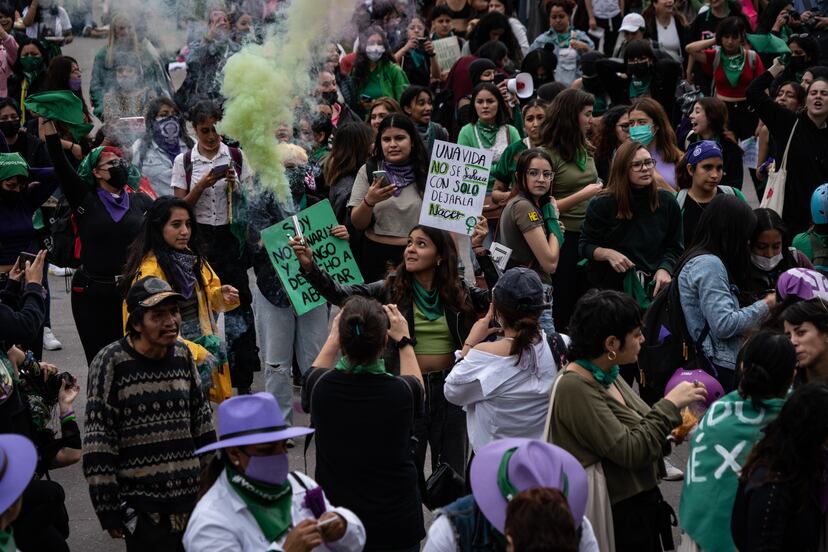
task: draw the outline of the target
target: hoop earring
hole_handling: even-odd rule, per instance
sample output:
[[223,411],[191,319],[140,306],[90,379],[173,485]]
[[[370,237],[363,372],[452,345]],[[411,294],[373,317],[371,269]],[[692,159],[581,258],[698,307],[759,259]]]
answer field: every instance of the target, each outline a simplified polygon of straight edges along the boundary
[[439,267],[441,262],[442,261],[438,259],[437,262],[437,266]]
[[614,350],[610,350],[607,354],[607,356],[608,360],[613,361],[617,358],[617,354]]

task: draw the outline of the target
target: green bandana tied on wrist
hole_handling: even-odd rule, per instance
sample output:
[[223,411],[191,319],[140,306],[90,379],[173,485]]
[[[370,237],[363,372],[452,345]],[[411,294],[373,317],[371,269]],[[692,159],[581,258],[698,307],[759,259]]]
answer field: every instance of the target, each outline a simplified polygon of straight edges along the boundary
[[497,134],[500,127],[494,124],[489,124],[479,121],[475,124],[476,136],[479,142],[478,146],[483,149],[490,149],[495,143]]
[[21,155],[18,153],[0,153],[0,181],[4,181],[16,176],[28,178],[29,174],[28,165]]
[[292,488],[290,482],[286,480],[282,485],[273,485],[251,480],[228,465],[226,468],[227,472],[227,477],[231,487],[243,501],[253,516],[268,542],[274,542],[292,526]]
[[574,161],[577,166],[581,172],[586,172],[587,163],[589,158],[589,154],[585,146],[580,146],[576,151]]
[[613,365],[610,372],[606,372],[593,363],[587,360],[576,360],[574,362],[591,373],[595,379],[603,388],[609,388],[617,378],[620,372],[620,367],[617,365]]
[[541,210],[547,233],[555,235],[558,241],[559,248],[564,244],[564,234],[559,223],[558,215],[552,203],[551,202],[543,205]]
[[370,364],[359,364],[355,365],[350,362],[344,355],[336,364],[335,369],[343,372],[355,374],[365,374],[384,375],[391,376],[385,369],[384,359],[381,358]]
[[649,91],[651,84],[652,76],[648,76],[644,79],[637,79],[633,77],[630,79],[629,86],[629,96],[631,99],[641,97]]
[[[96,180],[92,172],[97,166],[101,155],[106,148],[103,146],[99,146],[91,151],[81,162],[77,169],[77,173],[80,179],[87,183],[93,189],[96,184]],[[138,168],[130,164],[128,171],[128,185],[133,191],[137,191],[140,186],[141,174]]]
[[740,47],[739,53],[733,56],[726,56],[723,51],[720,53],[721,59],[721,66],[725,75],[732,87],[737,87],[741,75],[744,67],[746,57],[744,47]]
[[436,320],[444,315],[444,310],[438,289],[427,290],[418,283],[417,279],[412,279],[412,287],[414,298],[414,302],[416,306],[427,320],[432,321]]
[[82,139],[93,129],[94,125],[85,121],[82,101],[71,90],[55,90],[32,94],[26,100],[26,108],[47,119],[59,121],[68,127],[75,141]]

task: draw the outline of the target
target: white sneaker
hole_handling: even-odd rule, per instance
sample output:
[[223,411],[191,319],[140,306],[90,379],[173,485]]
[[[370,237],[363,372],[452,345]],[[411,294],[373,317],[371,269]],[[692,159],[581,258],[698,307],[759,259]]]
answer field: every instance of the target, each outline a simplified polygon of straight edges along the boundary
[[666,481],[680,481],[684,479],[684,475],[683,471],[678,468],[671,463],[666,457],[664,460],[666,471],[666,475],[662,479]]
[[74,272],[74,270],[70,268],[59,267],[51,264],[49,266],[49,273],[55,276],[63,276],[72,275]]
[[62,345],[60,341],[55,337],[52,331],[49,327],[44,327],[43,340],[43,348],[50,351],[58,350],[62,349]]

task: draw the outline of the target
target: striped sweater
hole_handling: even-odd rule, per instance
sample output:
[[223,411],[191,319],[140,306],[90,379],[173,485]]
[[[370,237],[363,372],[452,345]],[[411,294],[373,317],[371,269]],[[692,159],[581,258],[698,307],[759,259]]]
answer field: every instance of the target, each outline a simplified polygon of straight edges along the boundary
[[198,372],[188,349],[180,340],[163,359],[155,360],[142,356],[132,348],[126,337],[101,350],[90,364],[83,448],[83,470],[89,484],[92,503],[104,529],[122,527],[121,504],[124,500],[133,508],[146,512],[176,513],[189,511],[195,506],[201,464],[194,453],[197,448],[215,441],[211,409],[200,389]]

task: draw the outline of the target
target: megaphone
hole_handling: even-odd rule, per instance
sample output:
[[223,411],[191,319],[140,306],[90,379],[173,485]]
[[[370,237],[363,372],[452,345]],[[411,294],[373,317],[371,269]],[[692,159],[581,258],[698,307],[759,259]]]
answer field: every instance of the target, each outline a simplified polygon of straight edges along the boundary
[[516,75],[516,77],[508,80],[507,85],[508,90],[519,98],[524,99],[531,97],[534,91],[533,79],[531,74],[523,72]]

